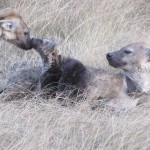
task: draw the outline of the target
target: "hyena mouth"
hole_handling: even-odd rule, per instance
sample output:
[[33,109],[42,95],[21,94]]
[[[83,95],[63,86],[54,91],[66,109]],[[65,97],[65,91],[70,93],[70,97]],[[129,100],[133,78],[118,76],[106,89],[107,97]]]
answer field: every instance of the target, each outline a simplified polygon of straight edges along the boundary
[[117,62],[109,60],[108,61],[109,65],[115,68],[118,68],[126,65],[128,63],[124,62]]
[[26,45],[22,44],[17,46],[24,50],[31,50],[32,48],[32,46],[30,45]]
[[22,42],[14,40],[13,41],[9,40],[7,41],[11,43],[14,45],[15,45],[20,48],[24,50],[31,50],[33,48],[32,45],[32,41],[31,40],[26,43],[27,42]]

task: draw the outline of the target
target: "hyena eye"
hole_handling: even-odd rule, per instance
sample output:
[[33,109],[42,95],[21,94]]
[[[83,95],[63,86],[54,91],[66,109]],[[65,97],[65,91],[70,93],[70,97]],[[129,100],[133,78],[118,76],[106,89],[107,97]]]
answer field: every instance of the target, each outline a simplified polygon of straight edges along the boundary
[[29,33],[28,32],[24,32],[24,34],[26,37]]
[[43,44],[43,40],[40,40],[40,44]]
[[133,52],[129,50],[125,50],[124,53],[127,54],[131,54]]

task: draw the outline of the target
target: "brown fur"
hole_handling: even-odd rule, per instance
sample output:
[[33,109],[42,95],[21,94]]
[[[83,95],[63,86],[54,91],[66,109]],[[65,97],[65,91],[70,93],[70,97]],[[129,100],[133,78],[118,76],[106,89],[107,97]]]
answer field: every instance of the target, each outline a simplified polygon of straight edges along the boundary
[[92,100],[96,100],[101,99],[108,98],[108,99],[120,97],[124,96],[125,91],[126,87],[125,83],[124,85],[124,80],[123,75],[119,74],[113,75],[109,74],[105,74],[103,75],[99,75],[92,77],[88,87],[88,99]]
[[23,49],[27,50],[32,48],[32,43],[31,41],[29,29],[26,24],[23,20],[22,18],[16,10],[12,8],[5,8],[0,10],[0,37],[1,37],[5,40]]

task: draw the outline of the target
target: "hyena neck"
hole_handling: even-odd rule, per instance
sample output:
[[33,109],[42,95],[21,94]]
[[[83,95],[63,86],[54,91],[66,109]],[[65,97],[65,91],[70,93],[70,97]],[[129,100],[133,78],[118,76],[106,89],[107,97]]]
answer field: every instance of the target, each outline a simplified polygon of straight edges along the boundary
[[126,76],[126,80],[128,85],[129,92],[138,92],[136,91],[143,93],[143,92],[147,93],[150,92],[150,72],[145,71],[141,68],[139,69],[138,67],[138,69],[130,71],[124,71],[124,75]]
[[41,59],[42,73],[47,71],[51,66],[51,59],[40,49],[36,49],[36,50],[39,54]]
[[53,74],[58,74],[58,72],[61,72],[61,64],[60,55],[55,55],[57,56],[53,56],[50,58],[48,58],[48,62],[43,63],[44,65],[43,69],[43,73],[47,72],[51,72]]
[[[51,65],[50,67],[52,70],[56,68],[60,67],[59,62],[57,62],[57,58],[52,58]],[[58,55],[55,57],[60,57]]]

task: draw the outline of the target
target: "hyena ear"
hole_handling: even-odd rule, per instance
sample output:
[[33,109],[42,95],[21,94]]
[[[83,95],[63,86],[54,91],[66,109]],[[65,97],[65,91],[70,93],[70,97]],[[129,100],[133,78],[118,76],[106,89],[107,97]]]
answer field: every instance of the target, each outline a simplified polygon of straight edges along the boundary
[[49,52],[52,52],[56,54],[57,52],[57,45],[56,40],[53,36],[50,40],[51,42],[49,44]]
[[7,20],[11,17],[19,18],[21,21],[22,18],[17,11],[13,8],[4,8],[6,9],[1,9],[0,12],[0,28],[1,26],[4,30],[8,31],[12,31],[16,29],[16,22],[12,22],[11,20]]
[[3,30],[10,31],[15,31],[16,27],[16,23],[12,21],[8,20],[1,20],[0,22],[0,26]]

